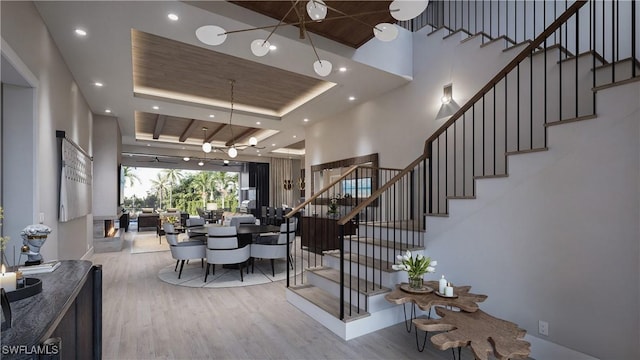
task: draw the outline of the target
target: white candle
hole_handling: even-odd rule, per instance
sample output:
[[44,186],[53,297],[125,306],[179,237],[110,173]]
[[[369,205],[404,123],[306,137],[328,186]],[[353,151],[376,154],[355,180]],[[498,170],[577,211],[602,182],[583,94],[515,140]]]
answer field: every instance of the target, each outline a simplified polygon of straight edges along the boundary
[[4,265],[2,265],[0,277],[0,287],[5,289],[6,292],[13,291],[17,290],[16,289],[16,274],[13,272],[5,272],[5,268]]
[[450,297],[454,296],[453,295],[453,288],[449,282],[445,288],[445,296]]

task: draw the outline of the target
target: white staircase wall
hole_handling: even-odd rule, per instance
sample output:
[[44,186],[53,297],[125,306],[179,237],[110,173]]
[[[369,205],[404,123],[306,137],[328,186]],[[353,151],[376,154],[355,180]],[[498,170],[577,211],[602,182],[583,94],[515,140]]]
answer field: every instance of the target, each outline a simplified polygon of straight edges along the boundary
[[[454,284],[474,286],[471,291],[489,295],[481,307],[493,315],[516,323],[530,334],[563,346],[598,358],[617,359],[640,358],[639,340],[640,296],[640,140],[640,81],[600,91],[596,100],[598,118],[549,128],[549,152],[509,156],[509,178],[477,180],[477,200],[451,200],[450,218],[427,218],[426,252],[438,260],[438,273],[444,273]],[[549,337],[538,335],[538,319],[549,322]]]

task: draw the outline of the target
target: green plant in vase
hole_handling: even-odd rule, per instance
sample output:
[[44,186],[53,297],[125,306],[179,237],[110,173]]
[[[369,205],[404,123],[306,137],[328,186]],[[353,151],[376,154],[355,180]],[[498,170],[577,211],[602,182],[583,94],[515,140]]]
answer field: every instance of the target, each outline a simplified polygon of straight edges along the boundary
[[339,214],[339,208],[338,201],[342,198],[340,194],[333,195],[335,196],[330,197],[330,201],[328,207],[327,215],[331,217],[337,217]]

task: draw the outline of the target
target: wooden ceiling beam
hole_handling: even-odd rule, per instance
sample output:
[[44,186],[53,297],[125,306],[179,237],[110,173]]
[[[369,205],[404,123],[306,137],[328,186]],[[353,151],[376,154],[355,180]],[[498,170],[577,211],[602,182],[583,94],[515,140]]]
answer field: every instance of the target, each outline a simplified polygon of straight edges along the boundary
[[212,132],[205,140],[205,142],[209,142],[213,141],[214,137],[223,129],[228,125],[226,124],[222,124]]
[[154,131],[153,134],[153,139],[157,140],[162,132],[163,129],[166,121],[166,116],[164,115],[158,114],[156,118]]
[[191,119],[190,123],[184,131],[179,138],[179,142],[184,142],[190,137],[194,130],[198,127],[198,123],[195,119]]
[[250,137],[253,134],[259,130],[260,129],[253,128],[249,128],[244,131],[228,141],[225,145],[227,146],[231,146],[236,143],[241,141],[239,140]]

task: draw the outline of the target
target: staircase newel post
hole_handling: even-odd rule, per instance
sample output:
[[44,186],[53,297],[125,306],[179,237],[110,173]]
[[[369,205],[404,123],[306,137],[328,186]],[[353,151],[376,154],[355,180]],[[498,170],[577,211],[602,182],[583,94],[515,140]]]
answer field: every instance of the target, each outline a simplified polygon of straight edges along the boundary
[[340,259],[340,320],[344,320],[344,277],[345,273],[344,264],[345,260],[344,247],[344,225],[339,225],[339,233]]
[[289,218],[285,218],[286,223],[287,239],[287,245],[286,250],[287,248],[286,265],[286,287],[289,288],[290,286],[290,256],[291,256],[290,249],[291,249],[290,244],[291,239],[290,238],[290,223]]

